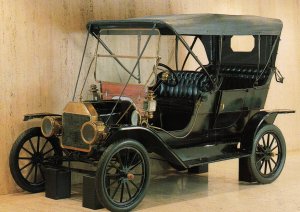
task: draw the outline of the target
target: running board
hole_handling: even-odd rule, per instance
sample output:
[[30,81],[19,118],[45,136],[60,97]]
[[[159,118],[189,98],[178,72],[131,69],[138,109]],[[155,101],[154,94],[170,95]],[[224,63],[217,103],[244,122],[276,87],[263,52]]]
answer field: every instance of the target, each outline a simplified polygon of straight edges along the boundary
[[213,145],[203,145],[173,149],[173,151],[178,157],[182,161],[186,168],[190,168],[194,166],[198,166],[204,164],[225,160],[250,156],[249,152],[242,151],[242,150],[238,148],[238,142],[223,142],[225,143],[221,143]]
[[193,167],[210,163],[215,162],[221,161],[238,158],[242,158],[250,156],[252,154],[240,152],[235,152],[237,153],[225,153],[224,155],[214,156],[207,158],[202,158],[185,161],[184,162],[185,165],[189,168]]

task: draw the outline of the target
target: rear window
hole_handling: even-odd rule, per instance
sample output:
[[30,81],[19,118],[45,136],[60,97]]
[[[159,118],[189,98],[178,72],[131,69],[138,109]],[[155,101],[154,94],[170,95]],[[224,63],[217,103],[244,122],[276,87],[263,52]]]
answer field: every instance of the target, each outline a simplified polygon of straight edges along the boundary
[[231,44],[230,46],[233,52],[252,52],[255,46],[255,40],[253,36],[248,36],[248,35],[246,36],[232,36],[231,39]]

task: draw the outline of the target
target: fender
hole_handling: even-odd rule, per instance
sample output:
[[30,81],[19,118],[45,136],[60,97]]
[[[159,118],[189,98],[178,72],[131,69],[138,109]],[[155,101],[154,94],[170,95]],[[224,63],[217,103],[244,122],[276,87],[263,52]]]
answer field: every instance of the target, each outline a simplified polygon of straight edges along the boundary
[[39,118],[40,119],[44,118],[46,116],[62,116],[58,114],[48,113],[44,112],[46,113],[42,113],[26,114],[24,116],[23,121],[27,121],[33,119]]
[[121,140],[126,138],[133,139],[141,143],[146,148],[149,153],[153,152],[159,155],[164,158],[172,164],[175,168],[179,170],[183,170],[187,168],[185,164],[182,161],[174,152],[171,147],[170,147],[159,137],[155,131],[148,128],[140,127],[123,127],[121,128],[112,128],[111,130],[111,134],[105,142],[104,145],[106,147],[117,140]]
[[241,147],[242,151],[246,151],[246,152],[251,154],[253,145],[254,138],[257,133],[262,126],[266,124],[273,124],[278,114],[282,114],[295,113],[295,110],[274,110],[270,111],[264,110],[265,111],[260,111],[253,116],[249,121],[246,126],[244,130],[241,143]]

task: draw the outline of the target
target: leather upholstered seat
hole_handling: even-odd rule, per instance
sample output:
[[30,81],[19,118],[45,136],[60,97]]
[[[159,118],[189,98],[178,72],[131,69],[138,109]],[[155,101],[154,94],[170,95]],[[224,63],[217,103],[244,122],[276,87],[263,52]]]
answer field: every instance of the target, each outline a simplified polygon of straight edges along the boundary
[[[171,86],[164,83],[161,83],[155,90],[155,95],[158,97],[170,97],[177,98],[190,99],[194,100],[200,97],[203,92],[206,92],[213,88],[209,78],[204,72],[186,71],[177,71],[179,72],[174,72],[176,75],[178,80],[178,84],[175,86]],[[175,79],[171,78],[170,77],[169,81],[173,81]]]
[[[223,78],[223,82],[220,89],[235,89],[250,88],[254,86],[254,84],[257,85],[264,85],[267,80],[269,76],[271,70],[272,69],[268,68],[265,70],[262,69],[265,67],[260,67],[259,71],[257,66],[230,66],[226,65],[221,67],[220,74]],[[255,84],[256,79],[258,79],[258,80]]]
[[[187,125],[191,118],[194,110],[195,102],[204,92],[210,91],[213,87],[211,82],[209,78],[206,73],[202,72],[188,71],[174,71],[174,73],[178,79],[178,83],[176,86],[168,85],[170,83],[174,82],[172,73],[166,84],[158,80],[158,84],[152,88],[155,94],[157,102],[157,113],[156,117],[161,117],[156,120],[156,126],[162,127],[166,130],[177,130],[182,129]],[[158,76],[159,79],[162,76]]]

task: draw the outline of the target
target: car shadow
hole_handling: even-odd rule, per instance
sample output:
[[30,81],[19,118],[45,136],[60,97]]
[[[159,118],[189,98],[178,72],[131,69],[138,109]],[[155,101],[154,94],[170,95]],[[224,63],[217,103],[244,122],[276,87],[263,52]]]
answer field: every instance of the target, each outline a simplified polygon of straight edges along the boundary
[[[204,199],[209,196],[220,195],[252,188],[259,185],[256,183],[251,183],[239,181],[238,178],[237,161],[229,161],[218,164],[214,164],[210,165],[211,169],[209,172],[201,174],[191,174],[186,171],[179,172],[171,168],[167,169],[166,165],[161,169],[151,175],[150,185],[148,189],[145,197],[138,207],[138,209],[146,209],[154,207],[196,199]],[[225,165],[225,169],[220,169],[222,165]]]

